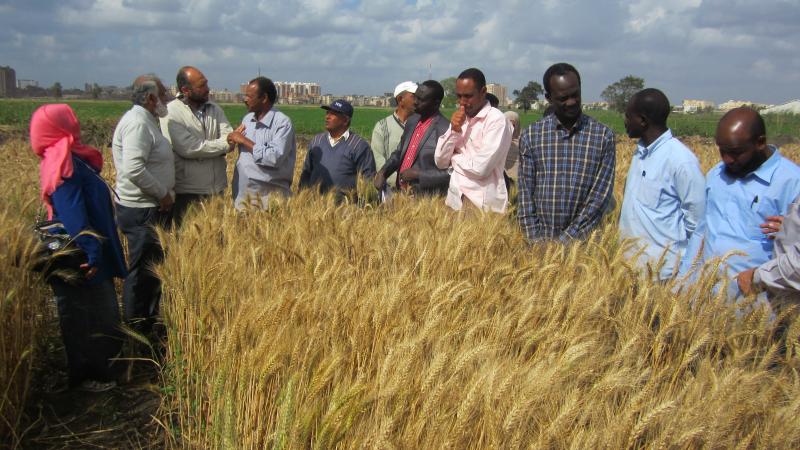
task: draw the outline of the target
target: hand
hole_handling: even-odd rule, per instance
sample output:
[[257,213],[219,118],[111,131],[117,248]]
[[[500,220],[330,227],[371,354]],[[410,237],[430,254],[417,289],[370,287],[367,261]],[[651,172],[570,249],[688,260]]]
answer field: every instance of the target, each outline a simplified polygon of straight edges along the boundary
[[228,134],[226,139],[228,143],[232,148],[237,142],[232,135],[233,133],[237,133],[241,135],[243,135],[243,134],[245,130],[245,126],[244,124],[240,124],[234,131]]
[[776,238],[775,234],[781,229],[783,222],[785,216],[768,216],[765,223],[760,224],[761,231],[768,236],[769,239],[774,239]]
[[378,171],[375,176],[373,180],[373,184],[378,191],[381,191],[386,183],[386,178],[384,175],[383,171]]
[[740,273],[736,276],[736,280],[740,291],[745,295],[750,295],[753,291],[753,280],[754,276],[755,268],[751,268],[744,271]]
[[81,269],[85,271],[84,277],[88,280],[93,278],[96,274],[98,270],[97,267],[90,266],[88,263],[84,263],[79,266],[80,268]]
[[227,140],[229,144],[231,143],[238,144],[242,143],[245,138],[243,134],[241,132],[237,131],[232,131],[234,132],[229,133],[227,137]]
[[229,134],[227,139],[229,144],[237,145],[241,153],[242,152],[249,152],[252,150],[248,147],[253,145],[251,141],[247,138],[239,131],[234,131]]
[[399,174],[401,180],[406,182],[410,182],[415,181],[419,179],[419,169],[411,167]]
[[460,133],[462,130],[462,126],[466,120],[466,114],[464,106],[459,106],[457,110],[455,111],[451,117],[451,127],[452,131]]
[[172,207],[174,203],[174,199],[170,193],[168,193],[160,200],[159,211],[162,212],[168,212]]

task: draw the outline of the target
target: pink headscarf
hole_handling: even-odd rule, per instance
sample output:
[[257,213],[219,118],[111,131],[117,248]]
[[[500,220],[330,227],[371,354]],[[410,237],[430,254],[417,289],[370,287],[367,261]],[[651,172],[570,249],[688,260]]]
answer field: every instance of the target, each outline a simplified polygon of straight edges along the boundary
[[80,143],[80,124],[72,109],[67,104],[48,104],[40,107],[32,115],[30,126],[30,139],[32,148],[35,154],[40,157],[40,175],[41,197],[48,210],[48,218],[52,219],[53,213],[51,198],[52,193],[63,183],[63,179],[71,177],[73,173],[73,166],[71,155],[77,156],[99,172],[103,164],[102,154],[96,148]]

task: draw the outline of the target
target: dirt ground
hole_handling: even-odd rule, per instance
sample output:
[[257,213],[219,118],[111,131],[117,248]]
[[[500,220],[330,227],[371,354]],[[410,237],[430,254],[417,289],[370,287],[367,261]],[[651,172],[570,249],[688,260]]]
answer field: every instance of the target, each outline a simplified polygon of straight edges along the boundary
[[[116,388],[102,393],[94,393],[65,389],[67,376],[65,354],[56,321],[52,319],[42,353],[43,358],[37,369],[31,389],[32,395],[28,403],[27,424],[23,435],[21,449],[138,449],[161,448],[166,447],[165,430],[155,418],[161,403],[158,366],[150,360],[128,359],[121,361],[124,367]],[[131,343],[126,343],[125,353],[130,354]],[[150,351],[139,348],[139,355]]]

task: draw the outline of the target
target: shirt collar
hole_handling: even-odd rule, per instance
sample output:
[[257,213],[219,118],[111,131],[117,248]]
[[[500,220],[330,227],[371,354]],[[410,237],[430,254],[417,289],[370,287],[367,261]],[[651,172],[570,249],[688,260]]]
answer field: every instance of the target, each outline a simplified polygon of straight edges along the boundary
[[407,121],[402,121],[399,117],[396,112],[393,112],[393,116],[395,121],[402,127],[400,128],[404,128]]
[[552,120],[556,129],[561,130],[567,131],[569,136],[570,136],[581,130],[585,124],[588,120],[587,116],[584,114],[582,112],[576,121],[570,129],[562,125],[560,121],[555,114],[551,114]]
[[640,139],[637,144],[637,148],[636,152],[643,158],[648,156],[652,154],[663,144],[673,138],[670,128],[666,131],[655,140],[648,146],[644,146],[642,140]]
[[488,115],[492,107],[488,100],[487,100],[485,104],[472,119],[476,119],[479,118],[483,119],[484,118]]
[[255,113],[252,113],[251,121],[260,123],[269,129],[271,127],[275,117],[275,113],[273,109],[271,109],[259,120],[257,120]]
[[773,154],[757,169],[749,174],[748,176],[753,176],[758,178],[767,183],[771,183],[772,178],[779,165],[780,160],[782,157],[778,148],[769,144],[769,148],[773,150]]
[[133,110],[137,112],[137,114],[141,115],[145,115],[152,123],[157,124],[159,123],[159,119],[155,116],[148,110],[142,106],[140,105],[134,105]]
[[350,132],[348,128],[339,138],[334,139],[328,131],[328,139],[332,147],[333,146],[337,144],[342,141],[346,141],[350,136]]

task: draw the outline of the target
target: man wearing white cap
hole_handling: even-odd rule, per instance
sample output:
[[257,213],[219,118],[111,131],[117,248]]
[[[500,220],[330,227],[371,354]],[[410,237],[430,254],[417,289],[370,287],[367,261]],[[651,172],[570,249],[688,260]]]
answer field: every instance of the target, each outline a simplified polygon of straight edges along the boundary
[[[382,167],[391,154],[397,149],[404,131],[406,121],[414,112],[414,103],[415,99],[414,94],[418,88],[417,84],[411,81],[405,81],[396,86],[393,94],[397,104],[396,108],[392,115],[388,116],[376,123],[372,134],[371,145],[375,161],[377,167]],[[396,174],[393,174],[386,180],[389,186],[395,186]]]

